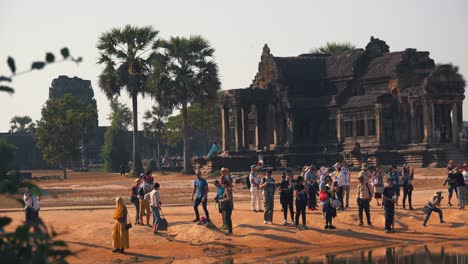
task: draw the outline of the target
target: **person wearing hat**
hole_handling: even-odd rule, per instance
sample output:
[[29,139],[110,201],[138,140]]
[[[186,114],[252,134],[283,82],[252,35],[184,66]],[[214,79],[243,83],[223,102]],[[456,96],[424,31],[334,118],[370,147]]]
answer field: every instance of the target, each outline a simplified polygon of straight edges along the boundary
[[265,176],[260,182],[259,188],[263,190],[264,206],[265,210],[264,215],[264,224],[272,224],[273,219],[274,205],[274,197],[276,186],[274,178],[272,176],[272,170],[268,170]]
[[443,192],[439,191],[435,193],[434,194],[429,202],[428,201],[424,207],[423,211],[426,212],[426,216],[424,220],[423,225],[425,227],[432,213],[432,212],[436,212],[440,215],[439,216],[440,223],[446,223],[443,219],[443,214],[442,210],[438,208],[440,205],[442,199],[443,199],[442,193]]
[[403,205],[402,209],[406,210],[406,198],[408,198],[409,210],[415,210],[412,206],[412,194],[414,187],[413,188],[414,170],[415,169],[411,170],[410,168],[406,163],[403,167],[403,186],[402,184],[403,190],[403,199],[402,203]]
[[287,220],[288,210],[289,209],[292,225],[294,222],[294,218],[293,197],[294,197],[293,192],[293,185],[292,178],[293,176],[291,170],[287,169],[286,171],[282,173],[281,178],[281,182],[279,187],[280,191],[280,202],[282,206],[284,218],[283,226],[288,224]]
[[361,165],[361,169],[358,176],[363,176],[365,181],[368,181],[370,177],[371,179],[371,174],[368,170],[367,164],[365,163],[364,163]]
[[255,212],[263,212],[262,205],[262,195],[260,190],[259,189],[260,178],[257,175],[257,166],[255,165],[251,165],[251,171],[249,175],[250,186],[251,198],[251,210]]
[[308,198],[307,203],[309,210],[313,210],[314,211],[318,209],[316,209],[317,203],[317,193],[319,188],[317,181],[317,175],[314,166],[308,166],[308,168],[305,173],[303,178],[305,179],[306,185],[306,190]]
[[370,218],[370,202],[372,198],[372,192],[371,187],[370,187],[368,182],[366,182],[364,176],[359,176],[358,181],[359,179],[359,184],[357,188],[357,193],[356,191],[358,209],[359,221],[359,226],[363,226],[363,212],[364,210],[366,214],[366,218],[368,226],[372,226],[372,224]]
[[394,220],[394,214],[396,198],[392,180],[389,176],[386,181],[388,185],[384,188],[382,197],[383,201],[385,220],[385,232],[388,233],[392,231],[392,227]]

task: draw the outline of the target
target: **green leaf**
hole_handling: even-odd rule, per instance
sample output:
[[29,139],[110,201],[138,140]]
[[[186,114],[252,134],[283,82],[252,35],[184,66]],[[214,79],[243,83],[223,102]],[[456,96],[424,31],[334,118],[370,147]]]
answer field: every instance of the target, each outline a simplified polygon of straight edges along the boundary
[[46,64],[45,62],[37,61],[38,62],[33,62],[31,66],[32,71],[33,70],[35,69],[40,70],[44,68]]
[[53,63],[55,61],[55,57],[53,53],[48,52],[47,54],[46,52],[46,55],[45,59],[47,63]]
[[12,80],[11,78],[4,76],[0,76],[0,82],[4,81],[9,82],[13,81]]
[[14,76],[15,72],[16,74],[16,69],[15,60],[11,57],[9,56],[7,60],[7,63],[10,69]]
[[61,54],[65,60],[66,59],[70,56],[70,54],[69,49],[66,47],[65,47],[60,50]]
[[12,88],[7,86],[1,85],[0,88],[0,92],[6,92],[11,94],[14,93],[14,89]]

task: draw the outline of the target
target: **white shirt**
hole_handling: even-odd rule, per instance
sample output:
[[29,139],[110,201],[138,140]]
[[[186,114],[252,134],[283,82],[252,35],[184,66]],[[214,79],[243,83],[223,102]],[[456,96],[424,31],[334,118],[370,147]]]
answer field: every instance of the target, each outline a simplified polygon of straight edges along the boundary
[[257,173],[251,172],[249,176],[249,179],[252,184],[252,179],[253,179],[256,186],[257,188],[259,185],[259,183],[260,181],[257,175],[255,174]]
[[35,210],[35,211],[39,209],[40,207],[39,202],[39,198],[37,195],[28,193],[25,193],[23,197],[25,204],[25,209],[27,208],[31,208]]
[[155,189],[154,189],[149,193],[150,197],[150,205],[156,207],[158,207],[160,202],[160,197],[158,191]]
[[342,185],[345,186],[349,186],[350,184],[350,176],[349,169],[347,168],[341,168],[340,174],[342,175],[340,177],[342,181]]

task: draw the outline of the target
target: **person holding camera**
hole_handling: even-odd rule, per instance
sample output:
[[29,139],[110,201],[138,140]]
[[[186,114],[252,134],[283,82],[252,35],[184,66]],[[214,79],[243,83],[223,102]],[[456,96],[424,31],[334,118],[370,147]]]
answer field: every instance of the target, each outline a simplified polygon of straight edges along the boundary
[[274,197],[276,186],[274,178],[272,176],[272,170],[268,170],[265,177],[260,181],[260,185],[259,188],[263,190],[264,204],[265,211],[264,214],[264,224],[272,224],[273,219],[274,203]]
[[432,213],[433,212],[437,212],[439,215],[440,223],[446,223],[443,219],[443,213],[441,209],[437,208],[438,207],[439,207],[443,198],[442,193],[443,192],[439,191],[434,194],[431,200],[427,202],[423,209],[423,210],[426,214],[426,217],[423,223],[423,226],[426,227],[426,225]]

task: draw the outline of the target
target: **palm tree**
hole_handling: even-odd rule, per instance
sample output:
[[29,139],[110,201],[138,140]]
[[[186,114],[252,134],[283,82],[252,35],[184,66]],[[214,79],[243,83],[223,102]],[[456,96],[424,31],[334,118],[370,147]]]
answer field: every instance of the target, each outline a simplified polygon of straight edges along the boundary
[[316,54],[335,54],[348,51],[355,49],[355,46],[349,42],[327,42],[325,45],[318,48],[313,49],[309,52]]
[[33,123],[31,117],[27,116],[15,116],[11,119],[10,124],[10,128],[9,133],[33,133],[35,129],[35,123]]
[[153,95],[161,106],[166,109],[172,109],[177,108],[181,109],[183,122],[182,128],[183,132],[184,173],[188,173],[192,172],[188,139],[189,130],[188,121],[188,113],[187,109],[188,105],[195,101],[202,102],[215,98],[220,87],[217,64],[213,60],[214,49],[210,46],[209,42],[200,36],[192,36],[188,38],[184,37],[172,37],[167,41],[162,41],[161,46],[164,50],[161,57],[155,61],[153,74],[151,84],[153,91]]
[[147,87],[146,83],[151,69],[151,62],[155,56],[159,43],[158,37],[159,31],[150,26],[142,27],[127,25],[123,28],[114,28],[102,34],[99,38],[97,46],[99,53],[98,64],[102,64],[105,66],[99,76],[99,86],[109,99],[120,95],[121,91],[124,89],[132,100],[133,122],[133,153],[132,157],[133,167],[133,171],[138,174],[143,171],[139,150],[138,125],[137,115],[138,113],[138,95],[145,95],[147,91]]

